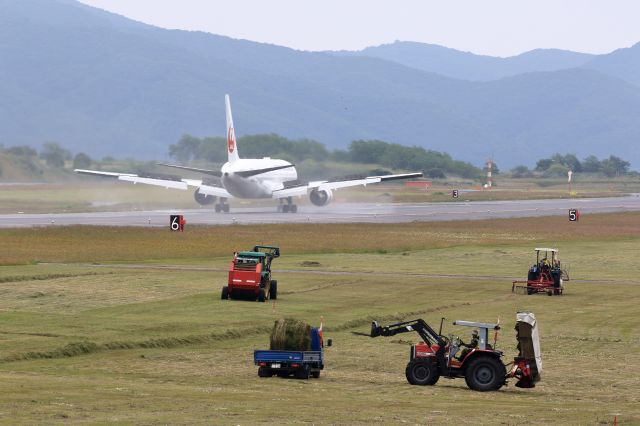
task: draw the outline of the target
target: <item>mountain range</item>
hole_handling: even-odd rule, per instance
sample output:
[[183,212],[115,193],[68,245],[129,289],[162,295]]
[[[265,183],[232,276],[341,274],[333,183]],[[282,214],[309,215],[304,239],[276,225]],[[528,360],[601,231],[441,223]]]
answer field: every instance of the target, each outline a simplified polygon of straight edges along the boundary
[[355,139],[378,139],[450,153],[454,157],[480,165],[490,156],[502,167],[532,163],[555,152],[570,152],[582,157],[592,153],[601,157],[615,154],[640,166],[640,44],[601,56],[557,50],[537,50],[507,59],[483,56],[427,44],[399,42],[352,52],[308,52],[200,32],[161,29],[70,0],[0,0],[0,144],[37,146],[53,140],[69,149],[98,157],[106,155],[144,159],[167,157],[167,147],[185,133],[201,136],[225,134],[223,95],[231,95],[237,134],[277,133],[290,138],[313,138],[332,148],[344,148]]

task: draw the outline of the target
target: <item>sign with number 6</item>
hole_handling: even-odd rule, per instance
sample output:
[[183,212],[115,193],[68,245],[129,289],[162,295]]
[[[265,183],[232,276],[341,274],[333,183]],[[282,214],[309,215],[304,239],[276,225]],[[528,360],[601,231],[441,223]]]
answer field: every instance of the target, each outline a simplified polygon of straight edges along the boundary
[[184,226],[186,222],[183,215],[171,215],[170,218],[170,230],[173,231],[184,231]]

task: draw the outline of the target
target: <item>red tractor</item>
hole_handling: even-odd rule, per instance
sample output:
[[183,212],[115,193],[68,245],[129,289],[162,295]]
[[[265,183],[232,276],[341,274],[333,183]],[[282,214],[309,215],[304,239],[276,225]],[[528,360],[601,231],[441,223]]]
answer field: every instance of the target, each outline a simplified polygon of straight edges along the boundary
[[[568,270],[562,268],[558,256],[558,250],[553,248],[535,248],[536,256],[536,262],[531,267],[528,272],[527,281],[521,281],[517,280],[512,282],[512,292],[518,292],[525,293],[529,295],[537,293],[545,293],[550,296],[555,295],[562,295],[564,288],[563,283],[569,280]],[[519,284],[527,284],[525,285],[517,285]]]
[[[498,324],[483,323],[466,321],[454,321],[453,325],[473,327],[479,330],[470,344],[465,344],[457,337],[452,336],[446,337],[432,329],[424,320],[419,319],[380,327],[374,320],[371,329],[370,337],[393,336],[400,333],[416,331],[424,341],[412,346],[410,358],[405,370],[407,381],[413,385],[435,385],[441,376],[448,378],[464,378],[468,387],[477,391],[495,391],[505,385],[508,378],[518,378],[517,387],[532,388],[539,379],[542,366],[535,316],[531,313],[517,313],[517,322],[516,326],[519,354],[512,363],[506,365],[502,363],[503,352],[497,350],[487,342],[489,329],[497,332],[500,328]],[[465,349],[457,353],[465,345]]]
[[222,288],[221,297],[222,300],[233,299],[249,299],[263,302],[268,298],[273,300],[277,300],[277,281],[271,279],[271,263],[273,259],[280,256],[280,251],[278,247],[268,246],[255,246],[252,251],[236,252],[229,268],[227,285]]

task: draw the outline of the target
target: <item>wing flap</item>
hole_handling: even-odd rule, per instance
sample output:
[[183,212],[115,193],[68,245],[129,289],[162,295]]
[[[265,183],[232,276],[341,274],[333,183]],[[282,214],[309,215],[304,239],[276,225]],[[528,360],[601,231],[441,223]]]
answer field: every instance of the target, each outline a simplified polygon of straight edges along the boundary
[[374,176],[357,179],[330,181],[315,181],[304,185],[296,186],[279,190],[273,191],[272,196],[274,198],[283,198],[295,196],[301,196],[306,195],[309,190],[317,189],[320,190],[334,190],[347,187],[358,186],[364,186],[371,184],[379,183],[385,181],[422,177],[423,173],[409,173],[407,174],[401,174],[381,176]]
[[118,179],[124,181],[131,182],[135,184],[139,183],[163,187],[167,188],[186,190],[188,189],[188,183],[181,181],[168,180],[162,179],[148,178],[137,176],[128,176],[119,176]]

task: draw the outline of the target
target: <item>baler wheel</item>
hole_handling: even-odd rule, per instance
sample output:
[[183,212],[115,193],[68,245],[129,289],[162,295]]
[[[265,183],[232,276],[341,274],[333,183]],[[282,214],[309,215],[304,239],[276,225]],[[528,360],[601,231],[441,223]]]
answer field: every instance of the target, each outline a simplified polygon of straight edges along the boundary
[[228,290],[228,286],[223,286],[221,294],[221,299],[223,300],[227,300],[229,297]]
[[270,282],[269,297],[272,300],[276,300],[277,298],[277,280],[273,280]]
[[259,290],[258,299],[259,302],[265,302],[265,292],[264,288],[260,288]]

